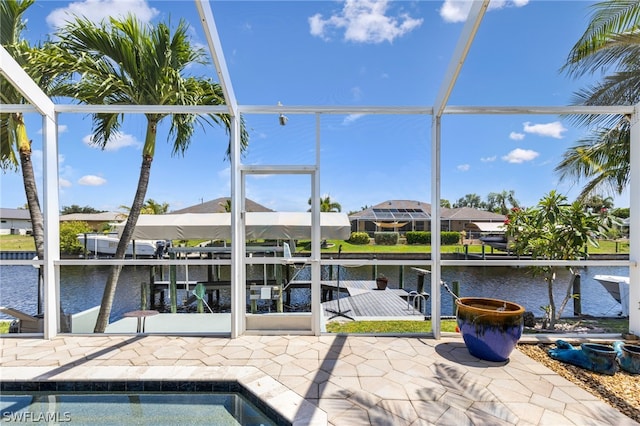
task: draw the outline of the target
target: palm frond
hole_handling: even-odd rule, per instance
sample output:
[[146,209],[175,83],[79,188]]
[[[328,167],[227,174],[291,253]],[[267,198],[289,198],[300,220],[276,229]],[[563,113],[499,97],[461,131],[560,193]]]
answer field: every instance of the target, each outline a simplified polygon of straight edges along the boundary
[[576,77],[602,69],[619,62],[623,58],[620,53],[627,55],[627,49],[619,49],[637,36],[640,19],[640,3],[636,0],[608,0],[592,5],[593,11],[589,26],[570,52],[565,65],[560,69]]

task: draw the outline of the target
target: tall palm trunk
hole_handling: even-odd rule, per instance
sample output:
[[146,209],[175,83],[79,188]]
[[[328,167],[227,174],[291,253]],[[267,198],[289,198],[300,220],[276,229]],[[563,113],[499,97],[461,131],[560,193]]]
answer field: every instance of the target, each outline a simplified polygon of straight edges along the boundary
[[[31,142],[28,138],[24,121],[24,117],[22,113],[12,113],[15,126],[16,141],[18,147],[24,188],[32,226],[32,235],[34,239],[38,259],[44,260],[44,221],[43,216],[39,202],[37,187],[31,159]],[[38,280],[38,289],[37,314],[43,314],[44,282],[41,269],[39,269]]]
[[[131,240],[135,226],[139,217],[147,192],[153,158],[153,149],[147,149],[148,146],[154,147],[156,136],[157,121],[148,120],[146,139],[138,185],[130,211],[116,250],[115,259],[124,259],[127,248]],[[114,265],[111,269],[106,283],[96,324],[94,331],[96,333],[104,333],[108,324],[112,308],[118,281],[122,269],[122,265]]]

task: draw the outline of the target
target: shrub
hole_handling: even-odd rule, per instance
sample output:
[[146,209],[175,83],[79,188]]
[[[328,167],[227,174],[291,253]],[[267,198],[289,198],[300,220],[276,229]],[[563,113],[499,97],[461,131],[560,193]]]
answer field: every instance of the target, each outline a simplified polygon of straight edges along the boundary
[[375,245],[397,245],[399,237],[399,232],[375,232],[374,235]]
[[87,222],[81,221],[66,221],[60,223],[60,252],[68,254],[79,254],[83,252],[84,248],[77,238],[77,234],[84,233],[89,233],[93,232]]
[[431,233],[426,231],[407,231],[406,234],[406,238],[407,244],[421,244],[425,245],[430,244],[431,240]]
[[444,245],[450,245],[457,244],[460,242],[461,234],[460,232],[442,232],[441,235],[441,244]]
[[369,236],[366,232],[352,232],[348,241],[346,242],[357,245],[364,245],[369,244],[370,241]]
[[[406,233],[407,244],[431,244],[431,232],[423,231],[410,231]],[[458,232],[441,232],[441,245],[447,245],[458,244],[460,241],[461,234]]]

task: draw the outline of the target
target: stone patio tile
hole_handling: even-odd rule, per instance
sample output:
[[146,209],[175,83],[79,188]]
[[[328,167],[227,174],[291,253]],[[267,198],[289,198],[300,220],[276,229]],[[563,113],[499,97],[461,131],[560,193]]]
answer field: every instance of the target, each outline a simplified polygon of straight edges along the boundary
[[435,425],[440,425],[471,426],[473,425],[470,419],[466,414],[466,410],[451,406],[436,420]]
[[462,410],[466,410],[472,405],[474,401],[467,398],[459,394],[447,391],[440,397],[439,401],[452,407]]
[[576,424],[570,419],[561,414],[556,412],[552,410],[545,409],[540,419],[538,424],[542,426],[576,426]]
[[[295,356],[297,357],[293,357],[291,362],[299,366],[309,370],[315,370],[319,368],[319,366],[325,361],[315,358],[302,358]],[[288,353],[287,356],[291,356]]]
[[438,401],[447,390],[439,384],[428,380],[415,380],[408,383],[402,384],[410,400],[415,401],[419,400],[428,401]]
[[301,367],[293,363],[290,364],[282,367],[280,371],[280,375],[293,376],[304,376],[309,373],[310,369]]
[[531,396],[531,392],[526,387],[519,383],[514,381],[500,381],[500,383],[493,383],[487,388],[497,399],[506,403],[509,402],[516,402],[525,403],[529,401]]
[[370,392],[383,399],[406,399],[408,398],[406,390],[402,385],[388,381],[383,378],[360,378],[362,388]]
[[429,422],[431,424],[436,424],[437,420],[449,409],[449,405],[441,401],[435,401],[413,400],[412,402],[414,409],[416,413],[419,418]]
[[526,385],[532,392],[532,393],[547,397],[550,396],[553,389],[553,385],[548,381],[543,378],[539,378],[534,381],[525,381]]
[[341,412],[336,416],[333,417],[329,422],[330,425],[341,426],[339,425],[368,426],[372,424],[370,419],[368,411],[358,407],[352,407],[347,410]]
[[551,411],[562,414],[566,406],[566,404],[560,401],[546,397],[537,394],[533,394],[530,400],[530,403],[541,407],[548,411]]
[[524,422],[529,424],[537,425],[544,412],[544,408],[527,403],[519,402],[504,402],[505,406],[518,418],[518,424]]
[[483,422],[489,419],[487,417],[491,416],[491,419],[496,419],[496,424],[503,422],[506,424],[516,424],[519,419],[503,402],[494,401],[492,402],[474,402],[468,412],[473,421],[474,416],[469,413],[477,413],[479,418],[483,418]]
[[418,420],[418,415],[412,403],[408,400],[384,400],[384,399],[380,401],[379,406],[385,410],[389,412],[402,419],[409,424],[413,423],[417,418]]
[[340,360],[338,360],[327,369],[327,367],[323,361],[320,367],[321,369],[329,372],[330,374],[340,376],[357,376],[358,374],[356,367],[350,364],[344,362]]

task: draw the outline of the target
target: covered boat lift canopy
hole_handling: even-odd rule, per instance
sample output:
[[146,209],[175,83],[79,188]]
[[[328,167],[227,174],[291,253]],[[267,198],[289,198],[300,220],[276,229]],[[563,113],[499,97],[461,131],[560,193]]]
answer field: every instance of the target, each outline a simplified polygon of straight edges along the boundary
[[[186,213],[184,214],[145,215],[140,215],[134,230],[133,239],[176,239],[180,240],[199,239],[231,239],[231,213]],[[311,212],[246,212],[246,239],[275,239],[288,240],[311,239]],[[321,238],[326,239],[345,240],[349,239],[351,231],[349,217],[345,213],[324,212],[320,213]],[[124,230],[125,223],[116,224],[116,229],[119,235]]]
[[470,230],[483,232],[494,233],[505,233],[504,223],[500,222],[470,222],[467,226]]

